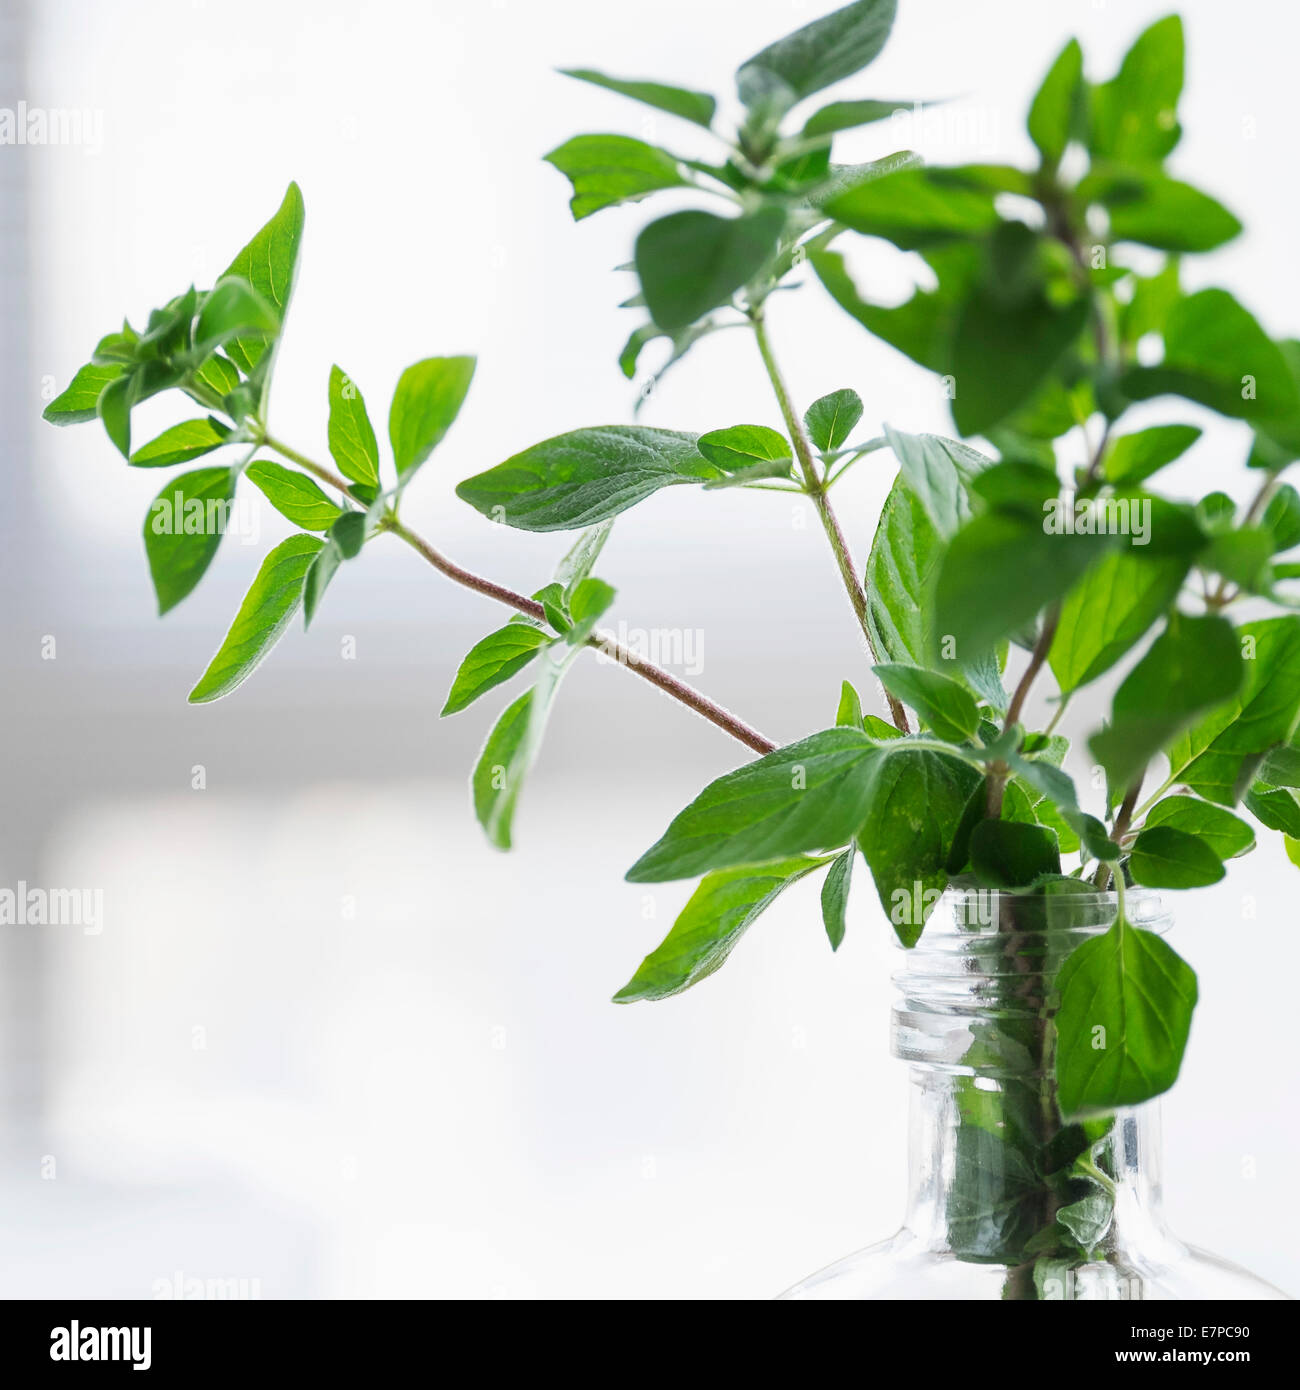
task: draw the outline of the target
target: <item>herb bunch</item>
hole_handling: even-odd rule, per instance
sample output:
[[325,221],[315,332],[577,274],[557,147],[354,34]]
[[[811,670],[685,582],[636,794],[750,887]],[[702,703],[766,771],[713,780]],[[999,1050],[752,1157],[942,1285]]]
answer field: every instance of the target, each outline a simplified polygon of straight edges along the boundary
[[[631,881],[701,880],[672,929],[615,997],[622,1002],[670,997],[717,970],[748,928],[791,882],[821,874],[824,929],[837,948],[859,857],[903,945],[915,944],[940,893],[954,884],[1011,894],[1034,921],[1078,895],[1114,887],[1120,900],[1114,926],[1072,951],[1057,976],[1051,1125],[1035,1128],[1035,1156],[1054,1143],[1072,1184],[1104,1130],[1080,1126],[1168,1089],[1180,1067],[1197,994],[1195,974],[1164,940],[1127,920],[1125,887],[1188,889],[1213,883],[1255,843],[1256,826],[1282,834],[1300,864],[1300,601],[1288,583],[1300,577],[1300,496],[1281,474],[1300,457],[1300,342],[1278,341],[1225,289],[1183,290],[1181,259],[1222,246],[1242,229],[1220,202],[1165,170],[1179,140],[1184,36],[1175,16],[1146,29],[1109,81],[1091,81],[1073,40],[1054,61],[1027,114],[1036,164],[930,167],[904,149],[858,165],[833,161],[839,133],[889,121],[912,101],[857,96],[808,106],[825,88],[864,71],[888,40],[896,0],[858,0],[754,54],[736,72],[742,119],[724,130],[713,95],[576,68],[569,74],[715,134],[716,160],[690,159],[626,134],[580,134],[546,156],[571,182],[574,219],[667,190],[696,190],[702,205],[649,220],[634,242],[636,324],[618,362],[631,379],[648,344],[666,340],[666,371],[706,335],[737,325],[752,335],[783,429],[744,422],[699,434],[624,423],[576,430],[545,440],[459,484],[458,496],[507,528],[580,533],[549,581],[529,596],[462,569],[401,520],[402,496],[454,423],[475,372],[472,356],[430,357],[402,373],[391,400],[385,461],[360,390],[338,366],[328,380],[330,465],[314,461],[270,431],[268,410],[276,353],[297,270],[304,207],[297,187],[208,292],[190,287],[134,327],[109,334],[44,415],[55,425],[98,419],[131,467],[170,468],[220,456],[168,480],[146,519],[143,540],[162,614],[192,592],[220,548],[218,517],[244,478],[299,530],[268,554],[216,655],[188,697],[202,703],[233,692],[269,652],[300,608],[309,626],[337,572],[379,536],[394,534],[450,579],[515,610],[464,658],[442,712],[454,714],[528,668],[537,678],[497,719],[472,774],[473,808],[493,845],[510,848],[516,807],[564,674],[586,647],[601,648],[761,756],[709,784],[629,870]],[[844,682],[834,724],[781,749],[697,690],[623,649],[597,626],[616,594],[593,570],[614,519],[663,487],[795,492],[815,507],[882,694],[881,718]],[[853,386],[835,385],[804,409],[792,399],[768,328],[768,300],[809,269],[842,311],[943,381],[959,440],[872,425]],[[1130,407],[1159,398],[1186,401],[1240,422],[1253,499],[1241,508],[1222,490],[1194,500],[1156,491],[1153,479],[1200,438],[1193,423],[1128,428]],[[855,562],[830,497],[837,480],[866,458],[898,466],[864,567]],[[933,282],[896,307],[875,302],[854,282],[843,253],[861,235],[921,256]],[[1104,726],[1078,731],[1101,774],[1091,809],[1063,768],[1069,699],[1127,661]],[[159,392],[176,392],[202,411],[133,449],[132,407]],[[1050,672],[1056,712],[1044,730],[1024,727],[1030,687]],[[997,1241],[971,1258],[1011,1258]]]

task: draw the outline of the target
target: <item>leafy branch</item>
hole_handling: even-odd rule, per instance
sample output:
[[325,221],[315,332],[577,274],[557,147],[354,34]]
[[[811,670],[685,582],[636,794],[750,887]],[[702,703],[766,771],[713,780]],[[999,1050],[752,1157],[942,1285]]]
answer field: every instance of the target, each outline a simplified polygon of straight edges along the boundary
[[[711,200],[648,220],[635,236],[627,307],[638,315],[617,363],[631,380],[652,343],[666,348],[652,384],[710,335],[738,325],[753,331],[783,427],[743,422],[698,433],[628,423],[570,429],[459,482],[457,497],[505,528],[578,533],[551,580],[529,596],[463,569],[399,520],[400,500],[454,423],[475,373],[472,357],[429,357],[403,372],[390,403],[386,461],[357,386],[336,366],[329,377],[329,467],[285,445],[266,428],[275,357],[296,274],[304,211],[297,187],[208,292],[191,287],[133,326],[109,334],[45,414],[56,425],[97,419],[131,467],[165,468],[220,456],[169,481],[151,506],[143,539],[162,613],[190,594],[216,556],[237,484],[247,478],[297,530],[267,557],[192,701],[222,698],[251,674],[301,608],[309,624],[337,574],[377,535],[393,533],[445,577],[514,611],[463,658],[442,712],[450,716],[530,668],[536,679],[499,714],[470,777],[475,811],[492,845],[510,847],[515,810],[564,676],[584,650],[600,649],[762,756],[707,785],[628,871],[632,882],[701,879],[683,912],[616,999],[663,999],[712,974],[784,887],[820,872],[824,930],[838,949],[859,856],[902,944],[914,945],[946,889],[997,892],[1008,956],[1047,979],[1027,942],[1038,924],[1114,883],[1113,926],[1072,951],[1054,975],[1061,1006],[1033,1014],[1023,1042],[1047,1082],[1024,1100],[1025,1139],[1006,1164],[1024,1177],[1023,1222],[967,1256],[1006,1263],[1010,1287],[1031,1286],[1039,1257],[1090,1257],[1109,1220],[1092,1119],[1163,1092],[1177,1078],[1197,997],[1195,974],[1164,941],[1126,920],[1127,887],[1178,891],[1212,884],[1268,829],[1300,865],[1300,496],[1283,474],[1300,459],[1300,341],[1276,338],[1225,289],[1184,290],[1182,261],[1228,243],[1242,225],[1219,201],[1165,168],[1180,139],[1183,26],[1172,16],[1147,28],[1108,80],[1090,79],[1075,40],[1053,62],[1026,117],[1036,163],[929,166],[883,139],[878,159],[836,164],[834,142],[847,129],[881,130],[913,103],[860,96],[799,108],[869,65],[889,38],[895,0],[857,0],[757,52],[735,74],[743,116],[722,131],[713,94],[579,68],[567,74],[710,133],[717,153],[698,160],[623,134],[576,135],[546,157],[569,182],[575,221],[670,190]],[[807,494],[819,515],[891,722],[865,709],[852,681],[843,681],[833,723],[780,748],[668,671],[646,662],[597,627],[615,592],[592,572],[614,519],[666,488],[733,489]],[[855,438],[868,407],[852,387],[835,386],[798,414],[767,333],[766,303],[806,265],[837,308],[941,381],[958,438],[909,433],[880,418]],[[1246,471],[1262,479],[1244,509],[1223,491],[1188,499],[1164,483],[1202,434],[1180,420],[1130,429],[1128,411],[1153,401],[1192,403],[1251,429]],[[863,569],[854,561],[828,492],[861,460],[897,466]],[[850,257],[860,236],[923,259],[932,282],[896,306],[874,303],[855,283]],[[1105,723],[1072,731],[1107,785],[1091,811],[1065,768],[1072,697],[1101,680],[1116,681]],[[132,449],[133,407],[168,390],[207,411]],[[1031,687],[1052,675],[1057,709],[1046,729],[1025,728]],[[1004,1139],[972,1114],[962,1120],[975,1171]],[[1009,651],[1019,647],[1026,665],[1008,692]],[[1156,793],[1139,802],[1153,765],[1167,769]]]

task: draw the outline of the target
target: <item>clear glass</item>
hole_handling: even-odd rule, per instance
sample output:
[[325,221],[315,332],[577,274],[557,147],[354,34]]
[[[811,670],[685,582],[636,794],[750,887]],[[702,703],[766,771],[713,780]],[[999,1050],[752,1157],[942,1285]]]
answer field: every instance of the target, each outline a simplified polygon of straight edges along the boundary
[[[787,1291],[783,1298],[1061,1300],[1283,1299],[1287,1295],[1226,1261],[1182,1244],[1167,1228],[1162,1214],[1158,1101],[1084,1125],[1061,1122],[1052,1078],[1054,975],[1070,949],[1114,923],[1116,896],[1082,891],[1059,897],[1023,897],[971,890],[945,893],[898,976],[892,1028],[892,1053],[911,1064],[909,1195],[903,1225],[894,1237],[841,1260]],[[1126,895],[1127,918],[1147,930],[1166,931],[1170,921],[1157,895],[1131,890]]]

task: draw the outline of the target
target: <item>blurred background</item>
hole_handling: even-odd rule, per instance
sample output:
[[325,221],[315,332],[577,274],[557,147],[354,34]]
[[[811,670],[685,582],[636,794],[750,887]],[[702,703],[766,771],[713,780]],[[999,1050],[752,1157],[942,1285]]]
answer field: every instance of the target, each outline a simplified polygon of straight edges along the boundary
[[[440,723],[437,716],[459,657],[503,615],[387,541],[340,574],[309,637],[296,627],[238,697],[207,707],[184,703],[267,549],[288,526],[264,506],[258,545],[229,538],[201,589],[159,622],[139,530],[160,475],[125,468],[98,428],[54,431],[38,415],[107,330],[219,272],[298,179],[308,226],[271,409],[276,434],[323,457],[328,367],[337,360],[365,392],[378,425],[399,370],[425,355],[477,353],[479,371],[464,412],[408,497],[408,520],[461,562],[529,592],[546,580],[567,539],[498,531],[454,497],[453,484],[552,432],[629,419],[637,388],[614,365],[635,316],[615,311],[641,210],[615,209],[573,226],[565,181],[539,157],[578,130],[617,130],[703,154],[705,133],[555,74],[556,66],[588,66],[721,92],[747,55],[830,6],[817,0],[669,0],[635,10],[588,0],[290,5],[282,0],[5,0],[0,13],[0,104],[89,112],[81,144],[0,148],[0,461],[9,490],[0,513],[0,883],[102,890],[103,928],[0,926],[0,1294],[146,1298],[190,1280],[239,1279],[262,1297],[763,1297],[896,1227],[903,1197],[905,1068],[886,1054],[892,935],[861,873],[839,956],[826,946],[813,882],[793,888],[704,986],[663,1004],[614,1007],[607,1001],[667,929],[690,887],[625,885],[622,872],[705,781],[745,759],[740,747],[625,672],[585,659],[564,688],[506,858],[487,847],[469,813],[465,778],[502,698]],[[1179,1233],[1299,1292],[1300,1211],[1291,1196],[1300,1147],[1287,979],[1300,967],[1296,873],[1271,837],[1221,885],[1179,900],[1175,944],[1200,972],[1202,994],[1183,1079],[1165,1104],[1167,1202]],[[871,690],[865,657],[812,512],[775,494],[669,489],[620,520],[597,570],[620,590],[611,623],[683,644],[682,673],[781,743],[831,722],[842,677]],[[1184,0],[1190,64],[1175,171],[1215,192],[1247,222],[1244,238],[1187,268],[1188,283],[1227,285],[1279,336],[1298,328],[1293,68],[1300,12],[1274,4]],[[955,99],[929,114],[847,136],[839,157],[874,158],[906,144],[937,162],[1028,159],[1022,112],[1066,37],[1082,38],[1092,76],[1109,76],[1137,31],[1169,8],[1155,2],[902,0],[893,40],[843,95]],[[874,424],[951,430],[932,380],[843,316],[815,283],[772,304],[773,335],[799,400],[853,385]],[[720,333],[665,379],[641,418],[684,430],[778,421],[751,340]],[[1164,401],[1140,423],[1188,418],[1207,430],[1172,481],[1243,492],[1244,428]],[[892,470],[875,454],[836,491],[860,561]],[[850,263],[876,298],[904,298],[919,272],[912,257],[858,238]],[[155,400],[136,420],[140,440],[178,418]],[[1073,711],[1076,732],[1100,718],[1106,688]]]

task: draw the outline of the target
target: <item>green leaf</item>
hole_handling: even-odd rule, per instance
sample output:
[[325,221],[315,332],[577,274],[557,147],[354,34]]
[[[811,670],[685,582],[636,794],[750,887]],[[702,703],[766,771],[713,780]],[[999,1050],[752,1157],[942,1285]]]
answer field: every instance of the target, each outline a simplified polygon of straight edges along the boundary
[[650,342],[660,337],[664,336],[654,324],[648,323],[633,330],[619,355],[618,364],[627,380],[632,380],[636,376],[637,365],[643,348]]
[[851,100],[829,103],[811,115],[802,127],[802,136],[809,137],[831,134],[886,119],[900,111],[912,111],[922,104],[910,101]]
[[914,494],[920,499],[941,538],[950,538],[972,515],[969,493],[972,482],[992,463],[988,458],[966,445],[934,435],[912,435],[897,431],[886,425],[885,436],[900,465],[901,472]]
[[1049,376],[1061,357],[1078,339],[1089,317],[1086,299],[1059,309],[1040,294],[1013,304],[1002,302],[987,289],[979,289],[967,300],[957,324],[952,351],[952,373],[956,381],[952,409],[955,424],[963,436],[984,433],[1026,403]]
[[574,587],[568,602],[572,626],[566,638],[570,646],[577,646],[585,642],[594,629],[595,624],[611,605],[615,597],[615,590],[602,580],[592,577],[582,578]]
[[787,215],[780,207],[767,206],[747,215],[726,219],[697,209],[674,213],[647,225],[636,240],[635,262],[646,304],[655,324],[671,335],[686,329],[712,309],[728,303],[736,292],[756,277],[773,256]]
[[1045,165],[1052,166],[1058,164],[1077,126],[1082,94],[1082,50],[1077,40],[1071,38],[1058,56],[1033,100],[1027,119],[1027,127],[1031,138],[1041,154]]
[[681,117],[707,129],[711,126],[716,107],[715,97],[705,93],[649,81],[619,79],[591,69],[560,69],[562,74],[615,92],[650,106]]
[[[889,493],[878,523],[866,569],[869,630],[877,652],[892,661],[919,666],[933,666],[941,644],[934,623],[933,589],[943,551],[942,541],[920,500],[900,475]],[[1000,710],[1006,708],[1007,698],[1001,683],[996,655],[993,651],[969,665],[940,660],[939,665],[951,674],[961,676],[981,697]]]
[[270,339],[280,332],[280,322],[276,310],[241,276],[228,276],[219,281],[203,301],[195,331],[195,353],[204,355],[233,339],[239,339],[241,345],[259,337]]
[[124,457],[129,459],[131,434],[130,417],[131,411],[138,398],[137,389],[139,374],[138,370],[129,375],[121,376],[105,385],[98,398],[96,410],[110,440]]
[[1246,795],[1244,801],[1247,808],[1262,824],[1271,829],[1279,831],[1291,838],[1300,838],[1300,803],[1291,789],[1271,788],[1257,783]]
[[1300,545],[1300,493],[1289,484],[1281,484],[1268,502],[1262,518],[1263,525],[1273,536],[1275,553],[1282,553]]
[[[1051,759],[1063,757],[1064,748],[1053,749],[1049,746],[1042,752],[1004,752],[1003,757],[1019,780],[1039,798],[1033,805],[1033,818],[1054,832],[1062,850],[1073,852],[1079,841],[1093,858],[1110,862],[1119,857],[1119,848],[1111,841],[1102,822],[1080,810],[1073,780]],[[1025,739],[1024,748],[1030,750],[1038,736],[1031,735]]]
[[1011,820],[985,819],[978,823],[971,833],[969,850],[971,865],[980,883],[987,887],[1006,890],[1027,888],[1044,876],[1061,874],[1060,853],[1056,836],[1047,828]]
[[222,644],[188,698],[191,703],[206,703],[228,695],[248,678],[275,645],[301,603],[307,570],[324,543],[317,537],[299,534],[288,538],[266,556]]
[[379,456],[377,442],[360,389],[336,364],[331,369],[329,383],[329,408],[328,443],[331,456],[345,478],[372,487],[378,487]]
[[998,1132],[973,1123],[961,1123],[956,1128],[953,1182],[943,1213],[948,1243],[957,1259],[974,1263],[1020,1264],[1023,1249],[1041,1218],[1042,1182],[1022,1148]]
[[211,467],[187,473],[170,480],[152,502],[144,526],[145,549],[161,615],[171,610],[196,587],[214,558],[224,534],[238,474],[227,467]]
[[[977,782],[964,807],[961,818],[954,832],[945,866],[950,876],[960,875],[970,867],[970,839],[975,827],[986,820],[990,782],[986,775]],[[1032,825],[1039,824],[1029,792],[1013,779],[1006,783],[1003,794],[1002,820]]]
[[836,727],[848,727],[858,729],[863,728],[863,712],[860,698],[854,686],[849,681],[843,681],[836,717]]
[[572,628],[572,622],[568,614],[563,585],[552,581],[532,597],[543,606],[547,623],[559,634],[567,634]]
[[1300,717],[1300,617],[1284,616],[1243,625],[1233,637],[1245,652],[1244,679],[1226,701],[1173,741],[1169,748],[1170,780],[1185,784],[1208,800],[1230,807],[1241,796],[1266,753],[1290,741]]
[[1190,185],[1158,174],[1144,174],[1124,170],[1090,175],[1079,185],[1078,196],[1085,202],[1098,202],[1107,208],[1111,240],[1118,242],[1134,242],[1175,253],[1201,253],[1211,251],[1236,237],[1243,230],[1240,221],[1217,200]]
[[231,433],[230,429],[212,417],[204,419],[186,421],[171,427],[151,442],[132,453],[129,460],[133,466],[148,467],[161,467],[189,461],[213,451],[227,442]]
[[1179,259],[1170,256],[1158,274],[1146,277],[1135,277],[1132,297],[1128,304],[1120,306],[1119,319],[1122,338],[1126,344],[1135,345],[1145,336],[1152,333],[1163,334],[1169,312],[1181,295],[1179,275]]
[[1168,1090],[1177,1079],[1197,998],[1196,974],[1157,934],[1132,927],[1121,915],[1107,933],[1084,942],[1069,955],[1056,978],[1061,1000],[1055,1022],[1058,1036],[1056,1067],[1059,1105],[1066,1118],[1136,1105]]
[[792,449],[788,440],[776,431],[764,426],[743,424],[702,434],[697,441],[699,452],[710,462],[727,472],[750,468],[757,464],[784,461],[788,463],[792,457]]
[[804,421],[810,437],[816,448],[824,454],[840,449],[862,417],[864,406],[858,394],[850,389],[840,389],[819,398],[805,412]]
[[1000,221],[991,192],[944,179],[929,168],[903,168],[882,178],[860,183],[824,203],[826,214],[861,234],[883,238],[905,250],[919,250],[951,242],[980,239],[992,232]]
[[1166,425],[1153,427],[1116,438],[1106,453],[1103,471],[1109,482],[1133,484],[1142,481],[1182,455],[1200,438],[1202,431],[1197,427],[1185,425]]
[[770,480],[790,480],[792,476],[790,459],[764,461],[739,468],[719,479],[704,483],[703,491],[712,491],[745,486]]
[[833,950],[837,950],[845,935],[846,912],[856,848],[851,846],[834,860],[823,883],[820,900],[824,927]]
[[719,969],[750,925],[789,886],[825,861],[806,858],[796,858],[752,868],[740,868],[711,874],[703,879],[662,943],[646,957],[631,980],[614,997],[614,1002],[623,1003],[667,998],[688,988]]
[[962,742],[973,738],[979,726],[980,719],[975,700],[966,688],[946,675],[911,665],[886,663],[874,666],[874,671],[888,691],[916,711],[922,719],[940,738],[955,742]]
[[528,624],[511,622],[484,638],[473,647],[462,662],[441,713],[442,718],[465,709],[484,693],[507,680],[530,663],[540,650],[553,640],[544,631]]
[[139,336],[128,322],[124,320],[121,332],[107,335],[98,343],[92,355],[92,365],[133,365],[139,360],[140,346]]
[[526,778],[537,757],[558,686],[581,649],[559,642],[545,651],[539,681],[506,709],[490,733],[472,774],[471,787],[476,816],[495,848],[511,849],[513,816]]
[[245,470],[246,477],[260,489],[275,508],[293,524],[307,531],[326,531],[343,515],[341,508],[331,501],[312,479],[300,472],[269,460],[257,460]]
[[1120,550],[1104,555],[1065,597],[1048,659],[1063,695],[1095,680],[1122,658],[1175,601],[1190,566],[1184,556],[1146,556],[1135,550]]
[[390,409],[389,434],[399,479],[404,484],[425,461],[447,432],[459,413],[474,374],[476,359],[468,356],[428,358],[408,367],[399,378]]
[[1259,779],[1269,786],[1300,787],[1300,747],[1288,746],[1273,749],[1267,756],[1259,768]]
[[1229,579],[1247,591],[1257,590],[1266,580],[1269,563],[1274,552],[1274,537],[1266,527],[1246,526],[1215,536],[1198,561],[1204,569]]
[[1181,21],[1175,14],[1158,21],[1143,32],[1126,55],[1115,79],[1093,88],[1091,95],[1091,128],[1089,147],[1093,154],[1131,165],[1158,163],[1176,146],[1181,133],[1177,118],[1177,106],[1184,79],[1184,45]]
[[329,529],[329,537],[337,547],[342,559],[353,559],[359,554],[366,536],[366,517],[364,513],[353,511],[344,511],[336,518]]
[[471,789],[476,817],[487,832],[490,841],[499,849],[511,848],[511,827],[514,808],[522,781],[521,766],[535,692],[531,687],[504,711],[490,732],[472,774]]
[[[297,183],[291,183],[276,214],[237,255],[220,279],[236,275],[246,281],[274,310],[279,323],[283,323],[293,290],[304,219],[304,205]],[[238,338],[225,344],[226,354],[242,372],[251,374],[271,348],[271,340],[257,335],[245,339]]]
[[873,877],[878,898],[904,946],[915,944],[934,905],[948,881],[947,862],[966,805],[980,778],[980,772],[953,756],[915,745],[909,738],[897,738],[879,746],[867,792],[867,813],[856,836]]
[[1253,316],[1224,289],[1207,289],[1177,300],[1170,309],[1164,329],[1165,355],[1160,366],[1132,368],[1119,379],[1120,390],[1131,399],[1143,400],[1169,393],[1178,394],[1231,417],[1255,421],[1286,420],[1300,414],[1300,393],[1282,350],[1267,335]]
[[1249,852],[1255,845],[1255,835],[1249,825],[1224,808],[1184,795],[1173,795],[1158,801],[1145,817],[1145,828],[1167,827],[1197,838],[1221,861]]
[[866,817],[875,778],[874,763],[880,746],[860,730],[836,727],[777,750],[710,783],[691,804],[674,819],[663,836],[627,871],[630,882],[658,882],[745,864],[759,863],[808,851],[842,848],[852,838]]
[[665,188],[689,186],[678,160],[667,151],[635,138],[612,134],[576,136],[550,152],[544,158],[569,179],[574,191],[569,204],[575,220],[580,220],[604,208],[643,198],[651,193]]
[[125,368],[120,364],[112,363],[107,365],[88,364],[79,369],[65,390],[45,407],[42,418],[52,424],[61,426],[84,423],[96,418],[99,397],[105,387],[122,376]]
[[666,486],[710,481],[721,476],[719,469],[702,457],[693,434],[635,426],[609,426],[574,431],[548,439],[459,484],[456,494],[490,519],[525,530],[550,531],[587,526],[615,516]]
[[1132,848],[1128,868],[1134,882],[1148,887],[1178,889],[1207,886],[1222,879],[1225,874],[1224,866],[1212,849],[1199,837],[1166,824],[1145,828],[1138,836]]
[[1056,1215],[1056,1220],[1089,1257],[1110,1229],[1114,1214],[1114,1198],[1108,1193],[1095,1193],[1058,1209]]
[[1149,762],[1180,731],[1204,713],[1232,697],[1241,686],[1244,674],[1237,634],[1227,620],[1213,615],[1195,617],[1174,613],[1161,634],[1115,692],[1111,724],[1088,742],[1093,754],[1106,771],[1112,788],[1128,787]]
[[1114,537],[1047,533],[1043,522],[1012,513],[990,512],[972,518],[953,538],[941,562],[935,589],[935,634],[939,642],[951,637],[958,657],[969,662],[995,648],[1000,641],[1023,631],[1049,603],[1063,596],[1110,547]]
[[737,89],[745,106],[778,116],[801,100],[867,67],[885,46],[894,20],[897,0],[859,0],[810,23],[765,48],[746,61],[737,71]]
[[[185,389],[191,392],[193,387],[198,387],[222,400],[240,386],[239,372],[232,362],[217,352],[208,357],[190,373]],[[200,395],[200,403],[206,403]]]
[[[811,250],[808,261],[834,301],[868,330],[932,372],[950,373],[950,342],[960,302],[957,285],[941,276],[938,290],[917,290],[909,300],[893,308],[865,301],[846,270],[842,254],[830,250]],[[931,266],[979,255],[977,249],[965,244],[926,252],[926,260]],[[965,293],[964,274],[961,295]]]
[[327,536],[324,545],[310,562],[306,572],[303,591],[304,630],[309,630],[324,594],[344,558],[332,536]]

